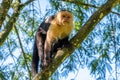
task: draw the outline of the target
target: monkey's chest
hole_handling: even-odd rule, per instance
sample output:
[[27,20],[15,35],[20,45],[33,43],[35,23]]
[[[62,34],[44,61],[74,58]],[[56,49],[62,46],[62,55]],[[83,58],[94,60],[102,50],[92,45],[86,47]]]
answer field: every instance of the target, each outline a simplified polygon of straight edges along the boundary
[[54,38],[58,40],[58,39],[62,39],[66,37],[68,37],[72,30],[72,27],[66,26],[53,26],[49,28],[47,36],[48,35],[52,37],[50,38]]

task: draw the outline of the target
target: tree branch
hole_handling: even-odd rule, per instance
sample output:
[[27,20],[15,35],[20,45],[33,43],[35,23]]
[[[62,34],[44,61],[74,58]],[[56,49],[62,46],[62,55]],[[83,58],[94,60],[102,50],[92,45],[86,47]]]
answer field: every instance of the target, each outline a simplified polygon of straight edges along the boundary
[[[74,0],[75,1],[67,0],[60,0],[63,1],[76,4],[79,5],[83,5],[84,6],[96,8],[100,8],[100,7],[90,4],[85,3],[80,1]],[[110,12],[114,14],[115,14],[119,16],[120,16],[120,14],[116,12],[112,11]]]
[[72,45],[72,49],[70,48],[63,48],[60,52],[60,50],[56,53],[62,55],[60,56],[59,56],[54,59],[53,58],[53,63],[48,67],[44,70],[39,72],[33,79],[34,80],[48,80],[49,78],[55,71],[63,61],[73,53],[76,48],[78,48],[83,41],[88,35],[95,27],[100,21],[102,19],[110,12],[113,7],[117,5],[118,2],[119,4],[120,0],[109,0],[99,8],[89,19],[78,32],[71,40],[72,41],[70,41]]
[[63,1],[76,4],[78,5],[82,5],[90,7],[98,8],[100,8],[96,6],[91,4],[87,4],[83,2],[75,0],[60,0]]
[[29,0],[27,1],[23,4],[22,3],[23,6],[27,5],[32,2],[36,0]]
[[15,31],[17,35],[20,45],[22,53],[25,63],[27,69],[29,74],[30,80],[31,80],[31,73],[29,67],[27,63],[27,60],[23,47],[19,34],[17,29],[15,25],[14,27]]
[[9,19],[9,23],[8,21],[7,23],[4,30],[0,33],[0,44],[1,46],[3,42],[4,42],[11,31],[13,27],[14,24],[18,18],[18,17],[20,13],[21,8],[18,4],[16,7],[18,8],[16,8],[17,10],[16,9],[12,15],[13,16]]
[[8,11],[10,7],[10,5],[12,2],[12,0],[2,0],[2,2],[0,8],[0,29],[2,27],[3,21],[4,21]]
[[[12,6],[16,6],[14,7],[14,11],[12,15],[9,20],[5,26],[5,29],[1,32],[0,33],[0,47],[2,45],[11,31],[15,22],[17,21],[19,14],[20,16],[20,12],[24,7],[25,6],[27,5],[31,2],[35,0],[29,0],[27,1],[23,4],[18,3],[20,2],[14,3],[16,4]],[[3,0],[3,1],[4,1],[5,0]]]

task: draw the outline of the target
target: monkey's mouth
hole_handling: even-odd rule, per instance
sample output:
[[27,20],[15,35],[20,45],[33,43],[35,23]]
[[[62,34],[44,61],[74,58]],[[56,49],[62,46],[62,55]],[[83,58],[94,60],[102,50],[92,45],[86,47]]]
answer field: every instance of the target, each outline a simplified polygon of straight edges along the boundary
[[69,21],[65,20],[64,21],[63,19],[62,24],[65,25],[69,24]]
[[69,21],[67,20],[63,20],[63,23],[69,23]]
[[64,21],[65,23],[69,23],[69,21]]

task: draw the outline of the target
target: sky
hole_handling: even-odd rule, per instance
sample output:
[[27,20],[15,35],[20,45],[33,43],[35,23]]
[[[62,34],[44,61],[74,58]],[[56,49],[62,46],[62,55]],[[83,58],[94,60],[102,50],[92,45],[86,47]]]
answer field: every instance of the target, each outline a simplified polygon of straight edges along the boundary
[[85,69],[79,69],[78,73],[74,74],[75,73],[69,73],[68,78],[66,79],[63,80],[96,80],[93,78],[92,77],[90,74],[90,73],[87,68],[83,68]]

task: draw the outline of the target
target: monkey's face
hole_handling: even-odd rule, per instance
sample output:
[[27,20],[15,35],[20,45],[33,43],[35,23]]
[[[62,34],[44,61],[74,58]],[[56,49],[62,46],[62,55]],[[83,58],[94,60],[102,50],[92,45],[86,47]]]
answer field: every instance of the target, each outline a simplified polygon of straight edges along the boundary
[[73,17],[72,13],[71,13],[67,11],[62,11],[58,13],[56,17],[57,17],[57,18],[59,25],[69,25],[73,23]]

